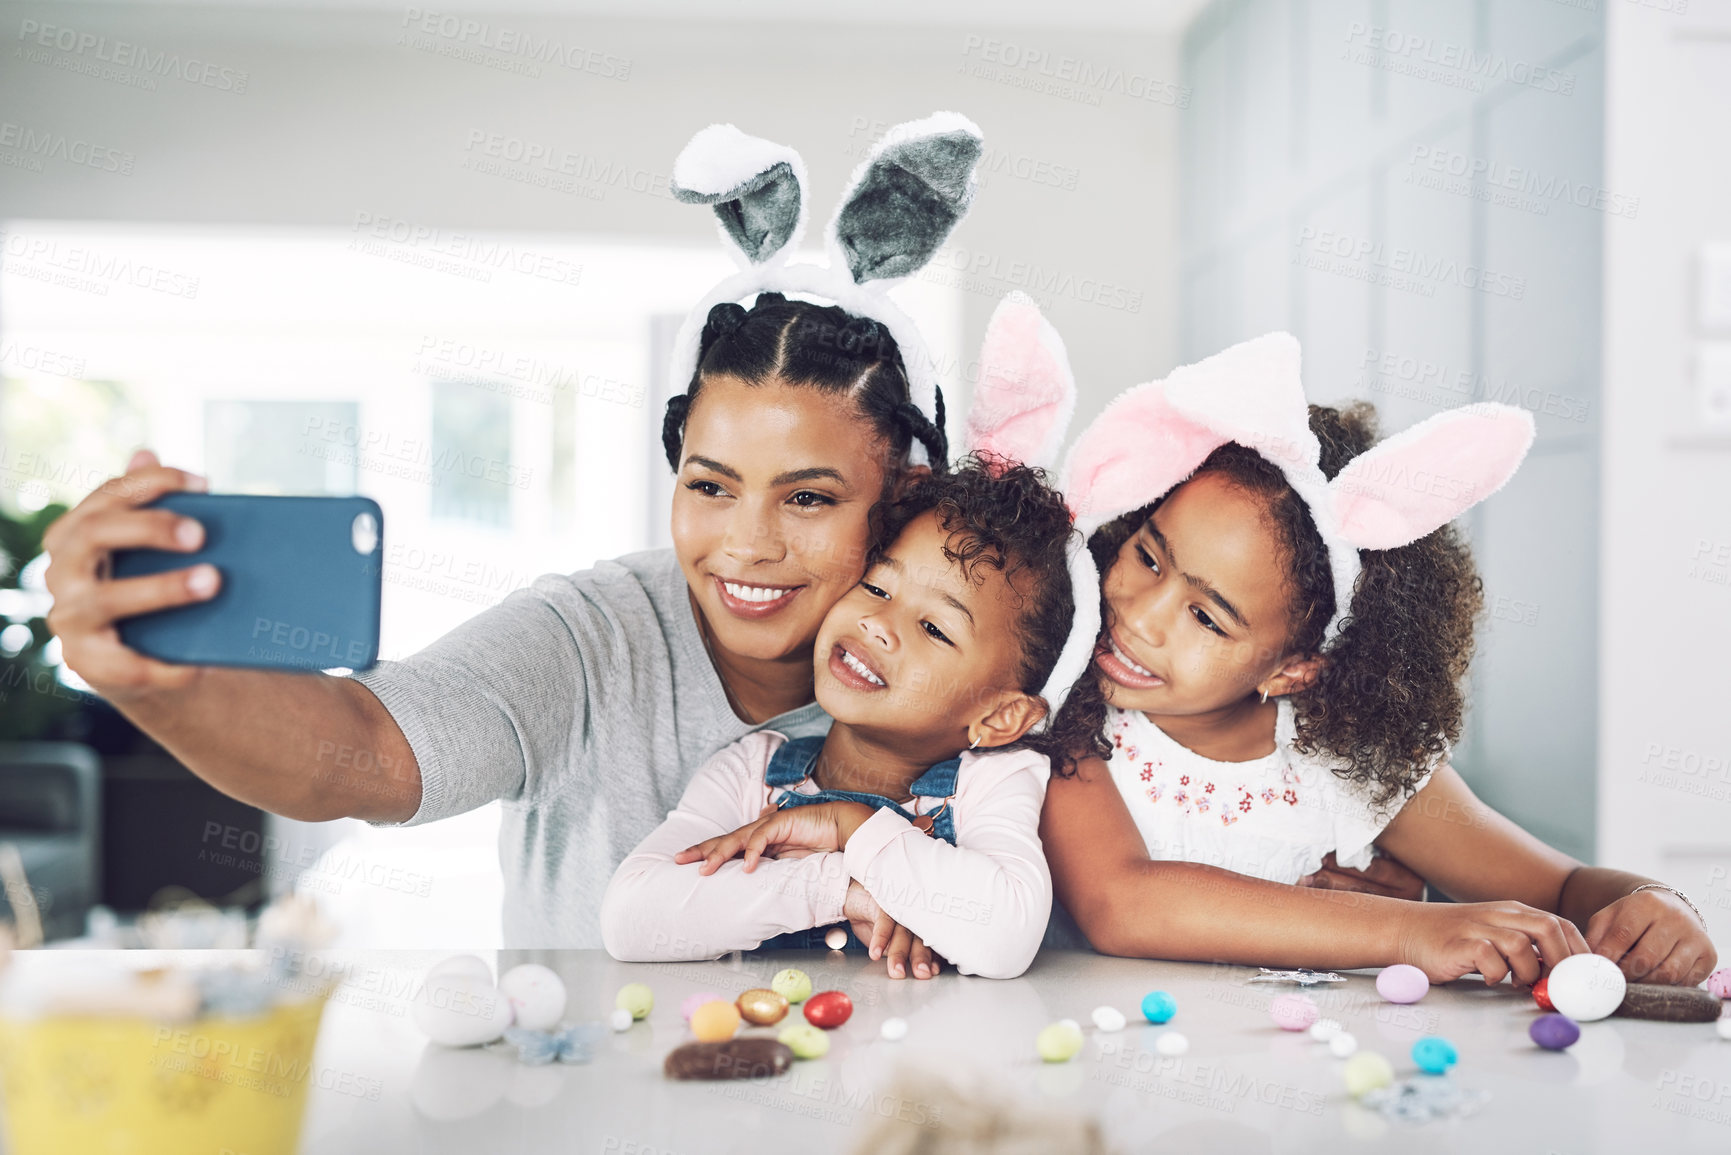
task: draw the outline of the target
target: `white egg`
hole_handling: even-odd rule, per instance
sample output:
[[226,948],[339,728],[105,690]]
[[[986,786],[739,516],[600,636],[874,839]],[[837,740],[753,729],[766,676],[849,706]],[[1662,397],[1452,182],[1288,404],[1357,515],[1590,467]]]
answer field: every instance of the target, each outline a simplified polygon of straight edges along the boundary
[[1189,1048],[1188,1038],[1180,1032],[1168,1030],[1160,1034],[1155,1041],[1156,1052],[1164,1056],[1179,1056],[1185,1054]]
[[1724,1040],[1731,1041],[1731,1017],[1723,1017],[1716,1021],[1716,1028],[1719,1038]]
[[476,1046],[498,1039],[511,1024],[512,1012],[509,1001],[490,983],[467,974],[443,974],[428,979],[417,994],[412,1009],[412,1017],[417,1027],[433,1041],[452,1047]]
[[1309,1034],[1312,1039],[1321,1042],[1327,1042],[1343,1031],[1342,1024],[1336,1020],[1324,1018],[1313,1023],[1309,1029]]
[[1627,984],[1624,976],[1615,963],[1601,955],[1587,953],[1569,956],[1556,964],[1550,972],[1548,984],[1549,997],[1556,1011],[1578,1022],[1589,1022],[1604,1019],[1616,1010],[1625,997]]
[[832,950],[841,950],[846,944],[848,940],[848,932],[843,928],[838,926],[830,929],[826,934],[825,939],[826,946]]
[[425,975],[429,979],[436,977],[455,974],[470,975],[489,983],[493,983],[493,972],[490,966],[478,956],[471,954],[463,954],[449,957],[432,966]]
[[610,1013],[609,1024],[614,1032],[627,1032],[632,1026],[635,1020],[629,1009],[623,1008],[616,1008]]
[[527,1029],[546,1030],[556,1026],[564,1014],[567,1001],[566,988],[559,976],[545,965],[529,963],[513,967],[500,978],[499,989],[510,1004],[516,1025]]
[[1123,1030],[1126,1025],[1126,1016],[1116,1008],[1108,1006],[1099,1006],[1092,1013],[1092,1020],[1098,1029],[1105,1032],[1115,1032]]
[[1330,1052],[1336,1058],[1347,1058],[1354,1054],[1358,1048],[1357,1040],[1352,1034],[1344,1030],[1339,1030],[1327,1040]]
[[909,1029],[908,1023],[904,1019],[893,1017],[884,1021],[881,1027],[881,1036],[888,1041],[899,1041],[906,1037]]

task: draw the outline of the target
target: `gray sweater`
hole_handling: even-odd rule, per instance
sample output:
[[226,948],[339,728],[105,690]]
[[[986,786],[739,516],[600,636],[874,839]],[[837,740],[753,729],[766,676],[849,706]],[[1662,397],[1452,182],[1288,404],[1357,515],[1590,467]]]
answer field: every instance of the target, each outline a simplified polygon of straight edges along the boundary
[[814,702],[754,727],[735,716],[702,643],[674,553],[660,550],[633,554],[570,575],[546,574],[403,661],[387,661],[354,676],[387,707],[414,750],[422,778],[422,802],[409,824],[433,821],[503,799],[500,852],[504,876],[504,943],[509,948],[601,948],[598,918],[602,897],[618,864],[673,811],[694,771],[718,750],[760,727],[794,737],[827,732],[830,720]]

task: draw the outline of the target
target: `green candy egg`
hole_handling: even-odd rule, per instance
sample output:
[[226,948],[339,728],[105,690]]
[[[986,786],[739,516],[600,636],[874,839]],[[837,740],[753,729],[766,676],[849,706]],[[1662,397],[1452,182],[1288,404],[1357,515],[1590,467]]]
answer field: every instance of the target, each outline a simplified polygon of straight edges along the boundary
[[777,973],[771,981],[770,989],[786,998],[789,1003],[796,1004],[803,1002],[812,992],[812,981],[806,973],[796,968],[787,968]]
[[795,1056],[800,1059],[816,1059],[826,1054],[830,1047],[829,1033],[808,1023],[796,1023],[785,1028],[778,1034],[778,1041],[792,1050]]
[[1049,1025],[1040,1031],[1036,1040],[1036,1048],[1041,1058],[1047,1062],[1067,1062],[1079,1052],[1084,1042],[1084,1036],[1078,1025],[1073,1022],[1066,1020]]
[[647,985],[640,983],[631,983],[622,987],[616,995],[616,1007],[629,1011],[635,1021],[645,1019],[653,1008],[654,1002],[653,992]]
[[1370,1091],[1389,1086],[1394,1081],[1394,1072],[1390,1063],[1383,1055],[1370,1051],[1360,1051],[1348,1059],[1345,1065],[1344,1076],[1348,1092],[1356,1098]]

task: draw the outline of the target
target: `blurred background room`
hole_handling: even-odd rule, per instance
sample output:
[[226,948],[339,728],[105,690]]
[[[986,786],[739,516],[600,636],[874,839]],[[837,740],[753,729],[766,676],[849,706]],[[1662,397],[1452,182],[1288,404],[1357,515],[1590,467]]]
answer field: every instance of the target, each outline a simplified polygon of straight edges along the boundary
[[1487,587],[1470,720],[1454,761],[1480,796],[1565,852],[1669,880],[1694,896],[1720,941],[1731,941],[1731,91],[1731,0],[1070,0],[886,0],[867,9],[787,0],[454,0],[450,11],[383,0],[0,3],[0,744],[0,842],[16,847],[47,937],[113,936],[141,915],[200,900],[208,942],[223,941],[235,912],[296,887],[329,903],[352,946],[485,947],[500,942],[497,805],[413,831],[279,820],[215,793],[81,686],[46,631],[41,530],[146,445],[228,493],[369,495],[386,510],[383,657],[404,657],[534,578],[666,542],[670,477],[659,441],[668,344],[682,316],[727,267],[709,214],[670,198],[671,160],[698,127],[726,120],[803,152],[820,220],[867,149],[890,125],[944,108],[967,114],[987,138],[976,206],[930,267],[896,294],[927,328],[955,430],[966,411],[973,355],[992,307],[1011,288],[1032,294],[1065,337],[1081,384],[1080,425],[1123,388],[1273,328],[1298,335],[1314,400],[1371,399],[1392,433],[1440,409],[1488,398],[1532,409],[1540,440],[1505,494],[1465,519]]

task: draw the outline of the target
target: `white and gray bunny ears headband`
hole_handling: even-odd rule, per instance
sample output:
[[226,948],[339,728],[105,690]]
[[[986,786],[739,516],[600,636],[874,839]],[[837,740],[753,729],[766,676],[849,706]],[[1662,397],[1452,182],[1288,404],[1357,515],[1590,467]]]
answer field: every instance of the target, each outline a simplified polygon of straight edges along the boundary
[[[688,315],[676,338],[669,370],[669,396],[685,393],[696,368],[701,336],[710,308],[725,302],[739,302],[767,290],[824,298],[852,314],[882,323],[898,345],[909,380],[911,402],[934,424],[938,424],[936,368],[914,323],[888,298],[887,289],[926,265],[972,203],[983,137],[976,125],[956,112],[942,112],[900,125],[886,133],[856,169],[825,234],[828,264],[792,263],[807,221],[806,170],[800,155],[789,147],[745,134],[731,124],[713,125],[695,134],[674,163],[671,192],[681,202],[713,205],[723,241],[742,269],[714,286]],[[924,447],[916,441],[911,450],[913,464],[927,463]]]
[[[1292,335],[1276,332],[1247,341],[1197,363],[1174,370],[1166,379],[1137,385],[1116,398],[1078,438],[1065,463],[1060,482],[1081,531],[1088,536],[1110,520],[1154,502],[1190,476],[1214,450],[1231,441],[1252,449],[1278,467],[1308,508],[1329,555],[1337,608],[1322,637],[1324,650],[1339,637],[1361,569],[1359,549],[1387,550],[1418,541],[1501,488],[1514,473],[1534,440],[1534,421],[1525,409],[1483,402],[1437,413],[1352,459],[1331,482],[1320,469],[1321,446],[1310,428],[1300,374],[1300,346]],[[1095,570],[1086,550],[1082,561]]]

